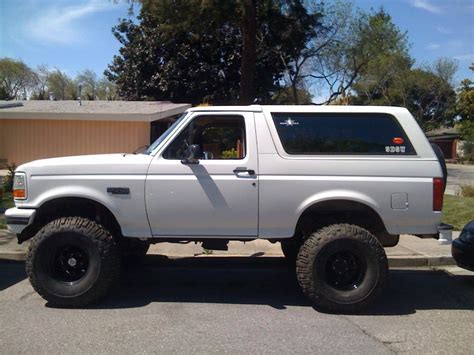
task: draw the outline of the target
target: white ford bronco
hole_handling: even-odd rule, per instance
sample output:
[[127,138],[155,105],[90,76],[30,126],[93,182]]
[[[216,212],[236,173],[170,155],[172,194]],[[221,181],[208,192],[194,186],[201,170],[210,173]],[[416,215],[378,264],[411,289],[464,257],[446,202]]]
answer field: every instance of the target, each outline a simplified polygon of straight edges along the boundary
[[247,241],[259,238],[280,243],[284,254],[296,267],[296,275],[303,291],[317,309],[335,312],[353,312],[369,304],[381,290],[388,273],[387,258],[383,248],[397,245],[400,233],[435,238],[441,223],[443,198],[446,175],[444,161],[432,147],[411,114],[404,108],[390,107],[318,106],[254,106],[190,108],[143,153],[65,157],[34,161],[17,167],[13,193],[16,207],[5,211],[8,229],[16,234],[20,243],[32,238],[26,260],[27,275],[35,290],[52,305],[62,307],[82,307],[103,297],[118,277],[122,258],[146,254],[150,243],[200,241],[205,248],[225,250],[229,240]]

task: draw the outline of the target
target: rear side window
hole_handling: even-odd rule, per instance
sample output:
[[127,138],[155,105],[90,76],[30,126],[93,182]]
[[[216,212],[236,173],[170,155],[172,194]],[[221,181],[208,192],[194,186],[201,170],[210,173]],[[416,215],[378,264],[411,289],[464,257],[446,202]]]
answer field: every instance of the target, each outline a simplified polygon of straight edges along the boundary
[[288,154],[295,155],[328,155],[332,154],[349,155],[414,155],[415,152],[405,133],[395,118],[388,114],[372,113],[362,114],[304,113],[273,113],[272,117],[283,147]]

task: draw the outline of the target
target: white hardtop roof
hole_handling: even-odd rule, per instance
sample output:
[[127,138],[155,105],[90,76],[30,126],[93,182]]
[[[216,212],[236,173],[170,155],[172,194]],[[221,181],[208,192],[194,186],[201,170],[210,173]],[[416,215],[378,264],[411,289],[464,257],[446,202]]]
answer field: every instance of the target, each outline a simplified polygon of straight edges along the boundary
[[333,105],[251,105],[247,106],[206,106],[196,107],[188,109],[188,112],[258,112],[305,113],[349,113],[347,112],[356,113],[383,113],[396,114],[402,112],[407,112],[406,108],[391,106],[353,106],[345,105],[347,106]]

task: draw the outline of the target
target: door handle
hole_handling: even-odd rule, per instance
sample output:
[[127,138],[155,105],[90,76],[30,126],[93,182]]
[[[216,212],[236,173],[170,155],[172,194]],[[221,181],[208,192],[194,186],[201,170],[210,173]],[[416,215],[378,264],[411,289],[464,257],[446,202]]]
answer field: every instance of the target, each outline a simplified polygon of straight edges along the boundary
[[247,172],[249,176],[250,175],[255,175],[255,170],[251,169],[247,169],[246,167],[238,167],[236,168],[232,171],[236,174]]

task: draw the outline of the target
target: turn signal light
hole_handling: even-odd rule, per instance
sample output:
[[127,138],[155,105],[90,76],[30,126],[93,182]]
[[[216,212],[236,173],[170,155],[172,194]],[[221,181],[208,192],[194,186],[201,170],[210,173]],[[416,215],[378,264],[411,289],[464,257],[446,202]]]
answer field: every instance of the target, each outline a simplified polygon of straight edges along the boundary
[[13,197],[16,199],[25,199],[26,197],[26,191],[23,189],[15,189],[17,190],[13,190]]
[[433,211],[442,211],[443,204],[444,184],[443,178],[433,178]]

